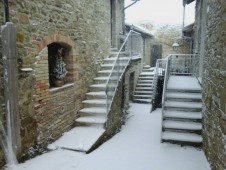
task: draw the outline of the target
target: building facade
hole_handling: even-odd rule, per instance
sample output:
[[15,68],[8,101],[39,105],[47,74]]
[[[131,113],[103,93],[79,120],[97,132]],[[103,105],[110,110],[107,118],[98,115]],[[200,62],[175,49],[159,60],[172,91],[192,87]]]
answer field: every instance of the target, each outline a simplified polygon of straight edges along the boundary
[[[194,40],[194,51],[198,54],[199,58],[199,79],[203,89],[202,95],[203,105],[203,148],[207,158],[209,161],[213,170],[221,170],[226,169],[226,109],[226,36],[225,32],[226,28],[226,13],[225,15],[226,7],[226,1],[196,0],[196,15]],[[191,1],[183,2],[189,4]]]
[[[124,1],[118,0],[102,1],[78,0],[68,0],[63,2],[58,0],[45,0],[35,1],[21,0],[19,1],[9,1],[9,18],[16,28],[17,61],[18,69],[18,85],[19,121],[20,144],[21,148],[17,148],[17,155],[19,159],[23,159],[46,148],[47,144],[57,139],[66,131],[72,128],[78,111],[82,108],[82,102],[88,89],[99,69],[103,59],[108,56],[111,47],[119,48],[120,44],[120,36],[123,32],[124,18]],[[62,64],[65,70],[61,75],[59,71],[54,72],[58,67],[54,65],[56,56],[63,60]],[[1,86],[0,103],[4,104],[4,88],[1,81]],[[4,16],[3,5],[1,2],[0,6],[1,11],[0,20],[4,24]],[[4,121],[4,106],[0,110],[2,121]],[[59,78],[67,73],[63,81],[54,81]],[[0,158],[3,163],[3,153]],[[3,69],[0,74],[3,75]],[[55,74],[59,74],[57,78]]]

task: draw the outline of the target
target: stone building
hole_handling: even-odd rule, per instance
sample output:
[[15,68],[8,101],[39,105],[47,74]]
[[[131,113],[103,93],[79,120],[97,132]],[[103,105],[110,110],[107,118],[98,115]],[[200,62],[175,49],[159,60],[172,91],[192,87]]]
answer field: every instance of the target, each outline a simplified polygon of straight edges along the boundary
[[[225,32],[226,28],[226,1],[218,1],[196,0],[196,18],[194,28],[194,51],[198,54],[199,66],[199,79],[203,89],[202,95],[203,107],[203,148],[207,158],[209,161],[213,170],[221,170],[226,169],[226,56],[226,36]],[[184,6],[190,3],[195,0],[184,0]]]
[[129,32],[129,30],[133,30],[141,34],[143,43],[143,59],[142,59],[144,64],[149,65],[153,64],[152,63],[151,57],[152,45],[152,44],[154,40],[154,38],[153,34],[149,31],[142,27],[137,25],[131,24],[126,23],[125,26],[126,24],[126,32]]
[[[14,1],[9,1],[9,20],[16,26],[16,37],[18,68],[18,90],[19,114],[18,127],[21,139],[17,149],[17,157],[24,160],[28,156],[32,156],[33,153],[40,152],[46,148],[47,144],[57,139],[66,131],[72,128],[78,111],[82,108],[82,102],[89,87],[97,73],[104,58],[108,57],[111,47],[120,48],[120,36],[123,32],[124,18],[124,0],[112,0],[108,1],[102,0],[97,1],[83,0],[68,0],[64,1],[56,0],[41,0],[37,1],[21,0]],[[56,82],[51,74],[55,68],[52,63],[56,62],[54,57],[59,54],[62,58],[67,72],[64,83],[60,82]],[[0,5],[1,12],[0,21],[4,23],[4,9],[2,3]],[[0,103],[4,103],[3,85],[1,81]],[[4,108],[0,108],[1,117],[3,117]],[[3,155],[1,154],[0,160],[3,162]]]

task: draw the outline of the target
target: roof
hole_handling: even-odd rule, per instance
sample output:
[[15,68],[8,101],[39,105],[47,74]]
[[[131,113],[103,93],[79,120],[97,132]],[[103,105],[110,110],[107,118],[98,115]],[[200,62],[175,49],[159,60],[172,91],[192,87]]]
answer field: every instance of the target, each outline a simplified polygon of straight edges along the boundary
[[125,23],[126,26],[130,28],[130,29],[142,34],[153,37],[153,34],[151,33],[152,32],[140,26],[133,24]]
[[188,25],[185,27],[184,27],[182,31],[184,32],[188,32],[193,31],[194,27],[194,23],[193,23],[189,25]]
[[186,6],[184,5],[189,4],[195,0],[183,0],[183,6]]

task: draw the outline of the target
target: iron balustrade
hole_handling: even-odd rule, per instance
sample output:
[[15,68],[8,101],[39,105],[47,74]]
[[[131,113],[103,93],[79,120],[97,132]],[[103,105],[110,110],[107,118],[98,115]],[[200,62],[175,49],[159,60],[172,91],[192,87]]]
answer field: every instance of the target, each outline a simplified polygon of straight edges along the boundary
[[[197,54],[172,54],[166,57],[166,66],[164,82],[162,100],[162,118],[161,125],[163,122],[163,116],[165,108],[165,97],[166,89],[168,82],[169,78],[171,75],[182,76],[193,76],[198,77],[199,60]],[[162,138],[162,133],[161,135],[161,140]]]
[[141,34],[136,32],[132,30],[130,30],[130,31],[127,35],[118,53],[117,54],[116,59],[113,66],[108,80],[106,84],[106,97],[107,95],[106,102],[106,115],[107,117],[111,107],[111,106],[114,95],[117,89],[118,84],[121,79],[123,74],[124,74],[125,70],[128,65],[130,61],[133,57],[142,57],[143,53],[143,46]]
[[154,74],[152,87],[153,91],[152,96],[152,103],[155,99],[157,94],[155,93],[157,93],[158,77],[160,76],[164,76],[165,74],[167,60],[165,59],[158,59],[156,62],[156,64]]

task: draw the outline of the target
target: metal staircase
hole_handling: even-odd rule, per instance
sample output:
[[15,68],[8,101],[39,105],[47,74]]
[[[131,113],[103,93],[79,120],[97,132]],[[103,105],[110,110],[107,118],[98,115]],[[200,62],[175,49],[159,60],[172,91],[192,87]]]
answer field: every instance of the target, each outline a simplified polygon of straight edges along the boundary
[[[104,59],[101,65],[101,69],[98,73],[97,77],[93,79],[95,84],[89,86],[89,91],[86,95],[86,100],[82,101],[83,105],[83,109],[78,112],[78,117],[75,121],[75,128],[68,132],[62,137],[57,141],[53,143],[49,149],[60,148],[64,148],[84,152],[89,152],[101,137],[103,137],[106,130],[108,128],[107,123],[108,113],[110,112],[111,106],[112,101],[118,87],[118,83],[121,79],[123,74],[131,59],[135,55],[139,55],[143,53],[138,50],[142,50],[141,35],[133,31],[130,31],[127,36],[122,46],[119,51],[111,50],[109,58]],[[132,41],[139,40],[140,47]],[[63,145],[61,141],[67,141],[69,142]],[[73,138],[67,139],[69,136]]]
[[154,68],[152,68],[148,65],[147,65],[145,66],[144,66],[142,71],[139,76],[138,80],[133,96],[133,102],[138,103],[151,103],[152,100],[153,86],[154,72]]
[[[187,56],[182,56],[178,61],[178,55],[176,59],[168,57],[168,67],[167,65],[165,80],[163,96],[162,117],[162,129],[161,142],[168,142],[183,145],[189,145],[198,147],[202,146],[202,112],[201,87],[195,75],[194,69],[192,69],[196,63],[193,56],[192,61],[190,55],[190,64],[187,64],[186,70],[184,71],[179,63],[183,63],[184,65],[184,60],[187,60]],[[176,68],[177,66],[180,70]],[[174,64],[177,63],[177,65]]]
[[[163,132],[162,137],[162,141],[164,142],[168,141],[169,142],[185,145],[201,146],[202,140],[201,134],[202,132],[202,110],[201,91],[201,87],[196,89],[187,89],[185,86],[183,89],[183,85],[179,90],[177,87],[173,88],[168,86],[166,89],[165,98],[165,106],[163,112],[163,119],[162,128]],[[181,79],[181,81],[186,80],[185,81],[193,79],[195,81],[196,78],[188,77],[177,77],[177,81]],[[174,82],[174,77],[170,77]]]

